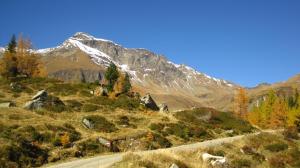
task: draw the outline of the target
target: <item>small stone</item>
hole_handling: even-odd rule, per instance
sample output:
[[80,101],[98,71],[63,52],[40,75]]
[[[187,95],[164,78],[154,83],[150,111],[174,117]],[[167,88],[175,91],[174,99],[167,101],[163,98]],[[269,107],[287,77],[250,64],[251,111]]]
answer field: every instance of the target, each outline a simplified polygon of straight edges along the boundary
[[169,167],[172,168],[179,168],[179,166],[174,163]]
[[15,107],[16,106],[15,103],[11,102],[3,102],[5,103],[0,103],[0,108],[6,108]]

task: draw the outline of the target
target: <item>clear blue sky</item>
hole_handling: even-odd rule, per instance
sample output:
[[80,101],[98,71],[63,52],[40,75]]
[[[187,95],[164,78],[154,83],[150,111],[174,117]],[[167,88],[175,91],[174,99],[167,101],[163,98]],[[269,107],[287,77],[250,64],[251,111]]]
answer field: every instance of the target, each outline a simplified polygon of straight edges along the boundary
[[300,0],[208,0],[204,1],[196,0],[118,0],[12,0],[2,0],[0,7],[1,22],[0,27],[0,46],[6,45],[13,33],[17,34],[21,32],[26,36],[30,37],[36,48],[44,48],[58,45],[77,31],[87,32],[95,36],[112,40],[126,47],[133,48],[145,48],[166,56],[175,63],[184,63],[200,71],[215,77],[226,79],[245,86],[254,86],[261,82],[274,82],[284,80],[300,72]]

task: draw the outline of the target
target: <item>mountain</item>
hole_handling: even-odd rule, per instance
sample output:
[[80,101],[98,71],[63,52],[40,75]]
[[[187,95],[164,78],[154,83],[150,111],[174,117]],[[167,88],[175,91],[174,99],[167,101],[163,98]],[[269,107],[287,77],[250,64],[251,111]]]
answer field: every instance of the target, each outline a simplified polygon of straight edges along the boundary
[[168,103],[170,110],[175,110],[199,106],[204,106],[213,107],[222,110],[228,110],[232,100],[234,89],[238,86],[228,81],[214,78],[197,71],[189,66],[176,64],[170,61],[162,55],[159,55],[145,49],[132,49],[126,48],[112,41],[94,37],[86,33],[78,32],[58,46],[53,48],[40,49],[36,51],[42,55],[48,71],[49,76],[71,82],[82,81],[94,81],[102,77],[107,66],[112,62],[116,64],[121,70],[128,73],[131,77],[134,89],[144,94],[149,92],[160,103]]

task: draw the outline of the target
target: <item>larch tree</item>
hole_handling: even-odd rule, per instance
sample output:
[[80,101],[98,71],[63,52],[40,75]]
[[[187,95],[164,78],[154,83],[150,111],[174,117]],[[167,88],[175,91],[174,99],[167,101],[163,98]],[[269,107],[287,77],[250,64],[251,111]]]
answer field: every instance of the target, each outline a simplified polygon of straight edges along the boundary
[[44,65],[41,59],[40,55],[37,54],[31,51],[31,43],[29,39],[23,39],[21,35],[18,40],[17,50],[16,54],[17,58],[17,66],[19,73],[28,77],[43,77],[47,75],[46,70]]
[[277,98],[274,103],[272,107],[272,113],[270,115],[270,127],[273,128],[282,128],[286,126],[287,122],[287,118],[288,108],[287,104],[284,99],[280,98]]
[[237,93],[235,94],[234,101],[234,114],[239,117],[242,118],[246,118],[248,109],[248,99],[246,91],[244,88],[241,87],[237,89]]

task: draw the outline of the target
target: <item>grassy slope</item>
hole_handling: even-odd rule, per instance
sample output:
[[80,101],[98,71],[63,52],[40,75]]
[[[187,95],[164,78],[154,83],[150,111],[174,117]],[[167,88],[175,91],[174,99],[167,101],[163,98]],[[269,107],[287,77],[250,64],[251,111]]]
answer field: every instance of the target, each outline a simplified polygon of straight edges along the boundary
[[[23,166],[25,165],[38,166],[50,161],[55,161],[77,156],[84,156],[110,152],[110,151],[96,142],[96,138],[100,136],[113,140],[118,140],[116,142],[121,151],[128,151],[153,149],[194,142],[201,141],[218,137],[230,136],[250,131],[253,129],[246,123],[236,119],[228,113],[222,113],[212,109],[204,108],[187,111],[183,111],[169,115],[155,112],[145,109],[139,105],[138,101],[124,97],[114,100],[103,97],[93,97],[88,93],[97,85],[91,84],[66,84],[55,80],[47,79],[32,79],[17,82],[23,87],[20,89],[11,89],[8,82],[4,80],[0,80],[0,101],[14,100],[18,106],[14,108],[0,108],[0,123],[1,127],[0,142],[1,146],[0,151],[0,156],[6,165],[5,167]],[[40,110],[35,112],[22,109],[22,107],[37,91],[45,88],[52,95],[57,96],[64,101],[67,106],[63,109]],[[81,123],[82,119],[87,116],[93,116],[95,115],[103,117],[115,127],[112,132],[101,131],[101,124],[98,131],[86,129]],[[28,152],[35,148],[50,155],[43,158],[37,157]],[[206,122],[199,119],[208,112],[212,112],[212,118]],[[62,145],[62,138],[66,133],[68,136],[68,144]],[[10,156],[10,153],[22,150],[15,156]],[[34,145],[28,145],[24,147],[23,142]],[[158,130],[154,125],[161,125]],[[128,140],[128,137],[133,137],[133,141]],[[225,133],[227,129],[233,131]],[[12,149],[13,145],[19,148]],[[136,145],[130,146],[131,142]],[[124,127],[124,124],[129,126]]]

